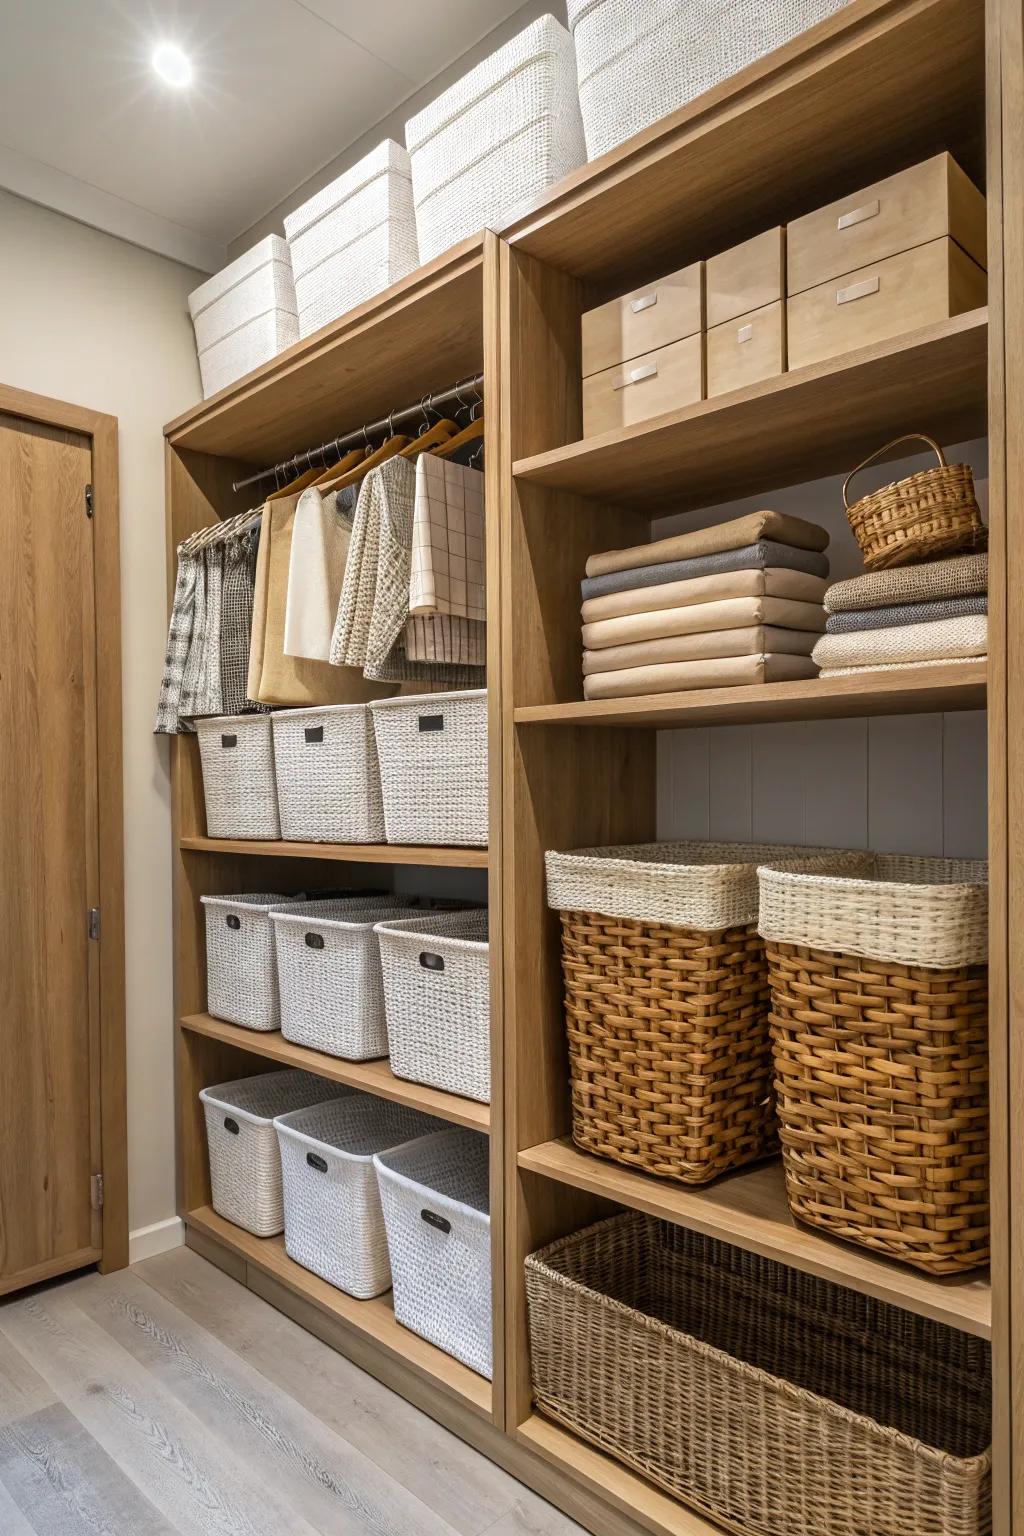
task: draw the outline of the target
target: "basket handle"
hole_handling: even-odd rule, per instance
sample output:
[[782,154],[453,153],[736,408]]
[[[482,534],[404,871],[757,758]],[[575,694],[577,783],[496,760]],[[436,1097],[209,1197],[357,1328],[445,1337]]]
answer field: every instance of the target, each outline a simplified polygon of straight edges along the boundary
[[423,1207],[420,1214],[423,1221],[447,1236],[451,1231],[451,1223],[448,1219],[433,1211]]
[[849,511],[848,487],[856,475],[891,449],[905,442],[925,442],[937,455],[940,467],[945,467],[946,463],[942,448],[934,439],[923,433],[909,433],[892,440],[868,456],[850,472],[844,483],[842,492],[845,509]]

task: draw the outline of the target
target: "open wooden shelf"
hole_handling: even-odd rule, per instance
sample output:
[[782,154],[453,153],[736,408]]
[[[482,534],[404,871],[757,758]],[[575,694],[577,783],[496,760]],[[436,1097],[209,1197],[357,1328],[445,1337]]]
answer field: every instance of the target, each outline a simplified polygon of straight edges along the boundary
[[365,1336],[387,1354],[424,1376],[432,1383],[490,1417],[492,1400],[491,1384],[487,1380],[403,1326],[395,1319],[391,1293],[366,1301],[354,1299],[303,1268],[288,1257],[282,1236],[266,1239],[257,1238],[218,1215],[209,1205],[185,1213],[186,1225],[222,1245],[340,1323]]
[[350,1062],[289,1042],[278,1031],[264,1032],[249,1030],[201,1012],[181,1019],[182,1028],[287,1066],[301,1069],[484,1133],[489,1133],[490,1113],[488,1105],[398,1078],[392,1072],[387,1059],[364,1062]]
[[674,728],[837,718],[858,718],[888,715],[982,709],[986,706],[986,664],[983,660],[852,676],[701,690],[608,701],[579,701],[560,704],[521,706],[513,713],[517,724],[546,724]]
[[488,850],[484,848],[442,847],[431,845],[365,844],[331,844],[276,841],[221,839],[198,836],[184,836],[179,840],[181,849],[191,851],[379,864],[461,868],[488,868]]
[[605,501],[643,509],[682,512],[846,470],[881,443],[929,422],[928,431],[948,444],[984,434],[987,414],[987,309],[979,310],[641,422],[518,461],[513,471],[520,480]]
[[567,1138],[538,1145],[518,1154],[520,1168],[718,1239],[983,1338],[991,1338],[992,1307],[990,1281],[985,1270],[969,1276],[934,1277],[818,1233],[795,1222],[787,1205],[782,1165],[779,1159],[735,1172],[703,1188],[686,1188],[583,1153]]

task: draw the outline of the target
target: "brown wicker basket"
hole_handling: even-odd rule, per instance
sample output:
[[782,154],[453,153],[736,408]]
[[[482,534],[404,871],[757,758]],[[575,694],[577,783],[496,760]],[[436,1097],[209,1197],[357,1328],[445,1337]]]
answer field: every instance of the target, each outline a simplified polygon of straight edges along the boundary
[[526,1260],[533,1387],[539,1409],[719,1524],[745,1536],[987,1536],[991,1529],[990,1349],[985,1341],[640,1213],[626,1213],[559,1241]]
[[[847,516],[869,570],[905,565],[968,549],[983,550],[987,544],[987,531],[981,520],[970,465],[947,465],[941,446],[925,434],[912,434],[887,443],[852,470],[842,489]],[[850,505],[847,492],[854,476],[892,448],[909,441],[925,442],[936,454],[938,465],[890,484]]]

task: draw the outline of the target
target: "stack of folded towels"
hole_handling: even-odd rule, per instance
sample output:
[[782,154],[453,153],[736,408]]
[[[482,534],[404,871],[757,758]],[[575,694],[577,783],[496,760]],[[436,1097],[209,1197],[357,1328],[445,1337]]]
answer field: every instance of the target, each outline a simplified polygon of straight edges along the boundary
[[816,644],[812,654],[824,677],[906,666],[922,667],[981,659],[987,655],[987,553],[974,553],[866,574],[829,586],[824,599],[829,616],[825,634]]
[[716,526],[681,534],[654,543],[590,556],[582,586],[582,619],[584,694],[587,699],[630,697],[673,691],[810,678],[817,672],[810,654],[825,627],[824,597],[828,578],[827,532],[810,521],[762,510]]

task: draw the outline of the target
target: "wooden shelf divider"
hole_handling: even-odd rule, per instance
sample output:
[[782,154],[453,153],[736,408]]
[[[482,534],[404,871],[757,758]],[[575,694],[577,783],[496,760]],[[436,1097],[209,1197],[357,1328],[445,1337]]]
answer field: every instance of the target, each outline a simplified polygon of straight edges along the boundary
[[182,851],[323,860],[387,865],[484,869],[488,867],[488,849],[476,847],[442,847],[430,845],[366,844],[336,844],[211,838],[193,835],[180,837]]

